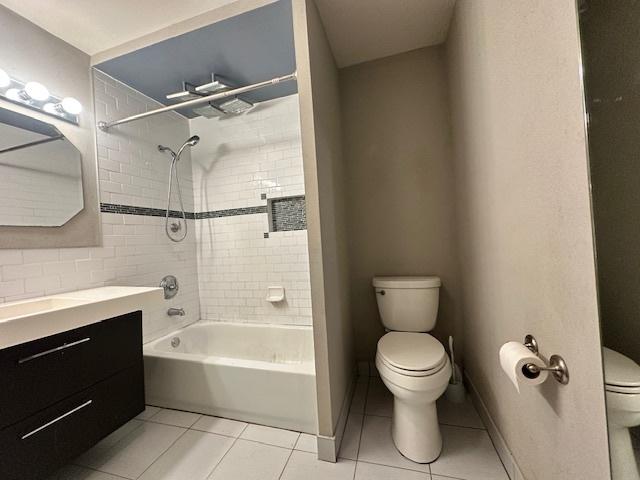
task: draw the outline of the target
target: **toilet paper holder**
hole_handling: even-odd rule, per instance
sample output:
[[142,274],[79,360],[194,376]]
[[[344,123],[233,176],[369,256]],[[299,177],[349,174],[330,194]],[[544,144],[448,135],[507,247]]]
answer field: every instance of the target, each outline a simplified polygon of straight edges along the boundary
[[[535,378],[539,375],[541,371],[548,371],[560,384],[565,385],[569,383],[569,373],[567,365],[563,358],[559,355],[554,354],[550,357],[546,367],[540,367],[531,363],[524,365],[522,369],[524,375],[530,378]],[[544,360],[539,354],[539,346],[537,341],[533,335],[529,334],[525,336],[524,343],[525,346],[536,355]]]

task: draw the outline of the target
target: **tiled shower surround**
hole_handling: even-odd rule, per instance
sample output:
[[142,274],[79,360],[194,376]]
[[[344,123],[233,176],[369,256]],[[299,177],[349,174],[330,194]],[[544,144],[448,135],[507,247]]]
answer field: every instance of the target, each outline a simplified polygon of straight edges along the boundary
[[[306,230],[270,232],[266,198],[304,195],[297,95],[259,104],[253,111],[238,117],[188,120],[177,114],[162,114],[115,128],[107,134],[99,131],[97,139],[103,246],[92,248],[0,250],[0,302],[106,285],[157,286],[164,275],[175,274],[180,281],[180,293],[144,317],[144,340],[149,341],[199,319],[296,324],[311,324],[310,294]],[[178,166],[186,209],[199,220],[188,220],[189,235],[183,243],[173,243],[165,237],[162,211],[165,207],[170,156],[157,151],[158,143],[177,148],[192,134],[199,134],[203,140],[190,152],[186,150]],[[94,72],[96,116],[98,120],[112,120],[157,107],[157,103],[100,72]],[[286,290],[286,301],[276,306],[266,302],[267,286],[282,285]],[[184,307],[185,317],[168,317],[165,311],[170,307]],[[172,209],[179,205],[174,195]]]
[[[298,204],[304,193],[304,183],[298,103],[298,96],[294,95],[262,103],[244,115],[213,119],[197,118],[190,121],[191,134],[200,135],[201,141],[192,151],[195,208],[198,213],[238,208],[243,214],[196,220],[201,313],[204,320],[259,322],[282,324],[311,325],[311,309],[307,234],[306,229],[287,231],[270,231],[268,207],[269,200],[285,197],[298,197]],[[268,286],[284,286],[286,300],[275,305],[266,301]],[[280,223],[293,225],[293,214]],[[299,220],[294,227],[306,228],[306,224]],[[292,209],[299,215],[299,209]]]

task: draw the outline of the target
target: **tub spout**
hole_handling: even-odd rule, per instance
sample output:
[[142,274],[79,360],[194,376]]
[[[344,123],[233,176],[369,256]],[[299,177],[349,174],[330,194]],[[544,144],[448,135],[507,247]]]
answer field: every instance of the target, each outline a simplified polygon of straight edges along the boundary
[[185,314],[185,312],[183,308],[169,308],[167,312],[168,315],[171,316],[184,316]]

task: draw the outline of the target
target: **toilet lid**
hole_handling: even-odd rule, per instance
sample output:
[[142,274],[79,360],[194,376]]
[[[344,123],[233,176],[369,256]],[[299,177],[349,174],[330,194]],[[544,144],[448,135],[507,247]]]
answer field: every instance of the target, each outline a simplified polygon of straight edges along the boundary
[[378,341],[377,352],[380,356],[387,364],[402,370],[417,371],[425,371],[430,370],[441,365],[446,354],[444,348],[440,342],[430,335],[425,333],[403,332],[391,332],[386,334]]
[[[640,366],[636,362],[622,354],[603,346],[603,354],[605,381],[608,390],[614,391],[618,391],[622,388],[635,388],[640,387]],[[619,387],[614,389],[608,387]]]

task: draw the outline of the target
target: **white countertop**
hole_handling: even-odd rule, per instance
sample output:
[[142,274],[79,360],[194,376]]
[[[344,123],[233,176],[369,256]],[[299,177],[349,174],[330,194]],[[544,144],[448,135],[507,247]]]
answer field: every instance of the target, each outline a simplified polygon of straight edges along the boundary
[[108,286],[97,288],[70,292],[54,295],[0,304],[0,349],[27,342],[77,328],[131,312],[155,307],[163,301],[163,288],[148,287]]

